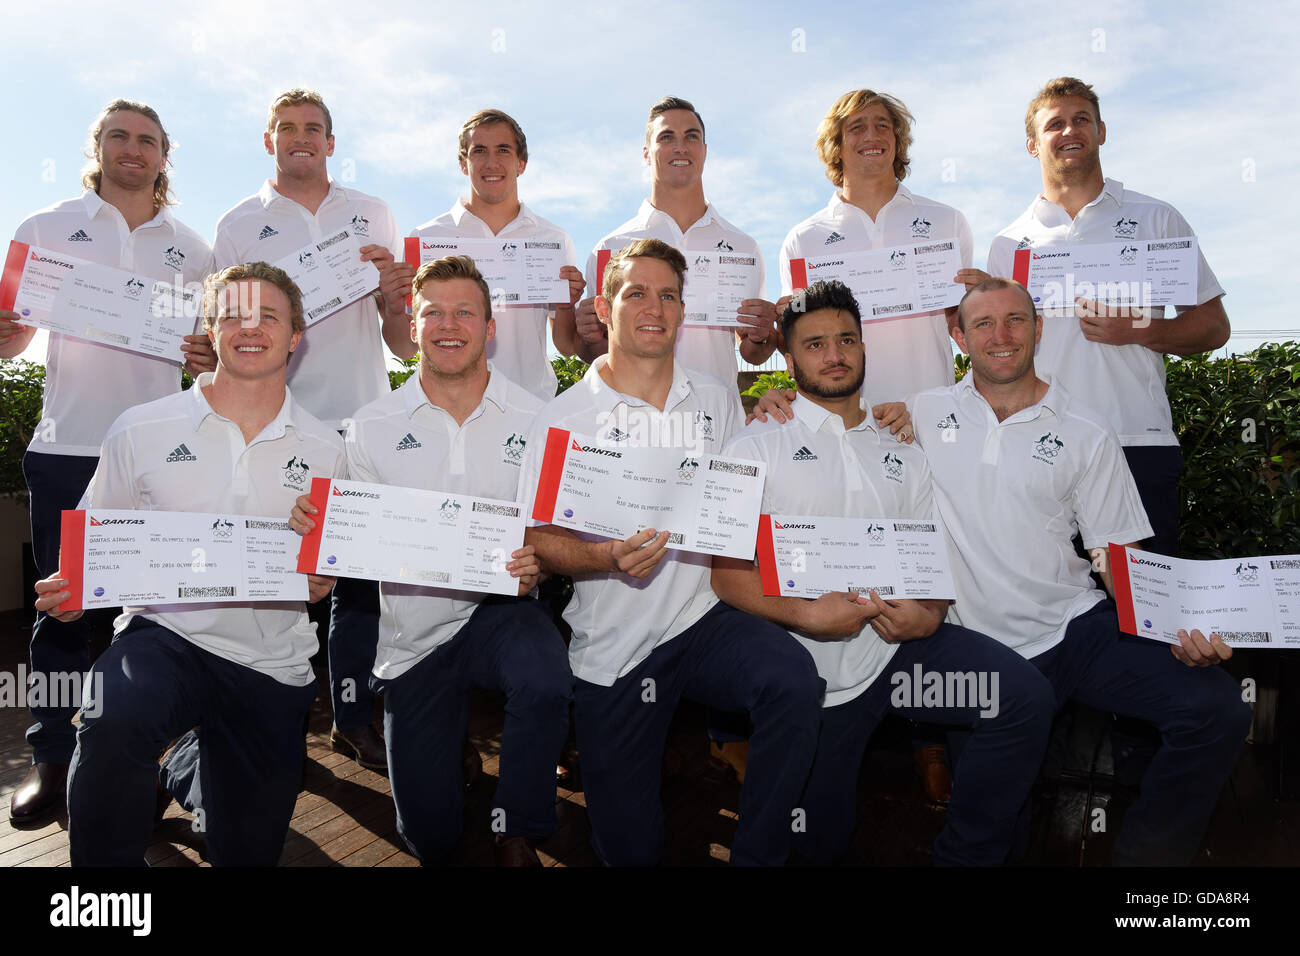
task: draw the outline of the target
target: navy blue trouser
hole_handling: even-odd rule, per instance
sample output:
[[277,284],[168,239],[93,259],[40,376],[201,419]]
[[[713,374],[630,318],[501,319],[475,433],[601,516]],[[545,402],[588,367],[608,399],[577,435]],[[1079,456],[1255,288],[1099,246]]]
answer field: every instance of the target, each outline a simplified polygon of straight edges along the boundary
[[[963,725],[972,731],[956,765],[946,824],[934,842],[933,860],[936,865],[1000,865],[1006,861],[1015,840],[1017,820],[1041,765],[1056,705],[1050,682],[1018,654],[979,632],[945,623],[927,638],[902,643],[882,673],[858,698],[823,710],[817,754],[801,806],[806,810],[806,832],[795,834],[795,849],[814,862],[828,865],[846,853],[856,826],[857,783],[864,750],[877,725],[890,712],[931,723]],[[943,692],[927,699],[924,692],[930,674],[937,675]]]
[[1162,742],[1143,777],[1138,799],[1128,811],[1114,845],[1113,862],[1118,865],[1188,865],[1196,853],[1221,790],[1234,767],[1253,717],[1235,680],[1219,667],[1190,668],[1174,658],[1166,645],[1120,633],[1113,602],[1107,600],[1072,620],[1061,643],[1030,661],[1050,680],[1058,700],[1076,699],[1094,707],[1150,722],[1160,731]]
[[316,683],[294,687],[202,649],[156,623],[136,618],[95,663],[90,685],[98,695],[98,717],[83,716],[70,771],[68,797],[71,861],[74,866],[141,866],[150,840],[159,772],[158,758],[171,740],[198,726],[197,734],[187,734],[161,770],[163,781],[195,814],[205,836],[208,859],[215,866],[274,866],[279,859],[300,785],[304,757],[303,727],[316,693]]
[[731,861],[741,865],[782,865],[789,855],[794,812],[815,751],[824,681],[818,676],[810,656],[783,628],[719,602],[696,623],[653,651],[647,658],[609,687],[578,680],[575,692],[575,719],[593,847],[605,865],[655,865],[663,854],[664,824],[660,792],[663,753],[673,713],[682,696],[725,710],[747,712],[754,726]]
[[[23,471],[29,492],[32,546],[38,579],[47,577],[58,570],[62,510],[75,509],[97,467],[98,457],[47,454],[28,451],[23,458]],[[89,646],[90,623],[86,616],[70,623],[64,623],[37,611],[30,647],[30,674],[86,673],[91,666]],[[49,707],[32,705],[31,710],[34,722],[25,735],[34,752],[33,762],[69,764],[75,743],[75,729],[71,723],[76,707]]]
[[1136,483],[1140,498],[1154,532],[1142,545],[1147,549],[1161,554],[1172,555],[1178,554],[1179,504],[1178,482],[1184,465],[1180,446],[1124,446],[1123,451]]
[[425,862],[435,862],[453,849],[462,831],[464,797],[462,763],[471,686],[504,692],[507,698],[500,756],[499,781],[492,818],[495,833],[542,839],[557,829],[555,768],[566,739],[573,683],[564,643],[545,608],[534,599],[487,598],[455,635],[391,681],[372,678],[373,690],[384,695],[384,723],[390,783],[396,808],[398,831],[416,856]]
[[370,686],[370,675],[375,662],[379,631],[380,609],[379,582],[354,578],[338,578],[332,590],[327,648],[331,696],[335,726],[341,730],[348,731],[370,723],[373,718],[373,696]]

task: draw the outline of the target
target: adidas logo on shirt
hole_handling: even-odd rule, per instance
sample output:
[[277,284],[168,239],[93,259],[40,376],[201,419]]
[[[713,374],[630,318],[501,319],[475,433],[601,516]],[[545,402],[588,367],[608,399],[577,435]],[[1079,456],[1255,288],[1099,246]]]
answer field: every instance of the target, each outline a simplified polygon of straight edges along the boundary
[[186,461],[193,461],[197,460],[197,455],[196,457],[183,442],[175,448],[166,458],[166,462],[170,463]]
[[269,225],[265,225],[258,236],[258,240],[264,240],[278,235],[278,231],[273,228]]
[[832,231],[830,235],[825,239],[824,244],[831,244],[845,239],[845,237],[836,231]]
[[792,461],[811,461],[818,460],[818,456],[805,446],[801,446],[792,457]]
[[395,450],[399,451],[404,450],[408,450],[422,447],[422,444],[409,432],[395,445]]
[[68,237],[68,241],[93,241],[91,237],[82,229],[79,229]]
[[955,413],[950,412],[947,417],[941,420],[936,423],[937,427],[941,429],[957,429],[960,427],[958,422],[955,417]]

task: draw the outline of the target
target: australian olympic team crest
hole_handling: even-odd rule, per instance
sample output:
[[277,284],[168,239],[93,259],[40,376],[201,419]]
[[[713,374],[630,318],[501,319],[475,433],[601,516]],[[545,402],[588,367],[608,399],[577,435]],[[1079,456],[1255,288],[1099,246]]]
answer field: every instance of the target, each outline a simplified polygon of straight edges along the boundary
[[710,263],[708,256],[702,255],[696,257],[692,267],[696,275],[708,274]]
[[885,530],[884,526],[873,523],[867,527],[867,537],[868,541],[875,544],[880,544],[884,542]]
[[356,235],[367,237],[370,235],[369,230],[369,220],[365,218],[362,214],[358,213],[352,217],[351,222],[352,229]]
[[706,440],[714,440],[714,435],[713,418],[705,411],[701,409],[695,412],[695,423],[697,432],[702,439]]
[[450,521],[454,521],[458,518],[462,508],[460,503],[448,497],[440,506],[439,510],[440,518]]
[[310,466],[301,458],[294,456],[284,465],[284,479],[286,485],[298,490],[303,490]]
[[888,452],[882,460],[882,471],[887,479],[897,482],[902,483],[904,479],[904,464],[901,458],[892,452]]
[[1137,221],[1126,217],[1121,217],[1114,225],[1114,234],[1115,238],[1135,238],[1139,224]]
[[1258,566],[1247,562],[1241,562],[1234,570],[1233,574],[1239,582],[1252,583],[1258,579],[1259,574],[1259,570]]
[[927,238],[931,236],[932,223],[923,217],[919,216],[913,220],[911,226],[913,238]]
[[1064,444],[1060,438],[1049,431],[1040,437],[1034,444],[1031,455],[1032,459],[1055,465],[1056,458],[1064,447]]
[[689,480],[693,479],[699,468],[699,462],[697,459],[688,457],[679,464],[678,474],[680,479],[685,480]]
[[211,530],[214,538],[225,539],[232,538],[234,526],[232,522],[225,518],[218,518],[213,524]]
[[509,437],[503,444],[503,448],[504,460],[508,463],[521,463],[524,456],[526,441],[522,436],[512,433]]

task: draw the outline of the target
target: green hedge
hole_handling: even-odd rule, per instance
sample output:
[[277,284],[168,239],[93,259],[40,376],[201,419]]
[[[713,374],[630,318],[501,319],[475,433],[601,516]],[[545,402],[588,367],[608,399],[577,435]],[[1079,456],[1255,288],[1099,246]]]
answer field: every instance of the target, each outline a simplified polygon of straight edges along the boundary
[[[1168,388],[1176,428],[1184,452],[1185,468],[1181,484],[1182,510],[1180,549],[1185,556],[1202,558],[1298,552],[1296,528],[1300,523],[1300,344],[1267,344],[1236,358],[1212,359],[1201,356],[1166,360]],[[0,369],[0,493],[26,495],[20,460],[39,420],[44,369],[38,364],[17,360],[3,360]],[[553,360],[560,392],[580,379],[587,366],[575,358]],[[388,374],[394,389],[415,370],[414,359]],[[783,374],[760,377],[761,385],[782,384]],[[956,363],[958,378],[969,368],[964,355]]]

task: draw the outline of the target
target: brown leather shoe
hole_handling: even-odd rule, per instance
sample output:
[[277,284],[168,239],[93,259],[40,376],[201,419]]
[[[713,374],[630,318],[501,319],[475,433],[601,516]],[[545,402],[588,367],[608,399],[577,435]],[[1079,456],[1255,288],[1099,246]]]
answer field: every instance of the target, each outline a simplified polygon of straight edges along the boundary
[[465,790],[469,791],[473,789],[481,776],[483,767],[481,756],[476,747],[467,736],[464,745],[462,759],[462,766]]
[[44,762],[33,765],[21,784],[13,793],[9,811],[10,819],[16,824],[30,823],[64,807],[66,800],[68,765]]
[[347,754],[364,768],[382,772],[387,772],[387,759],[384,738],[368,723],[359,727],[343,731],[336,727],[332,728],[330,739],[331,748],[336,752]]
[[543,866],[531,841],[525,837],[498,835],[495,841],[496,862],[498,867],[539,867]]
[[924,747],[914,752],[914,761],[922,780],[927,799],[934,804],[945,806],[949,803],[951,796],[951,777],[946,758],[946,748],[941,744]]

